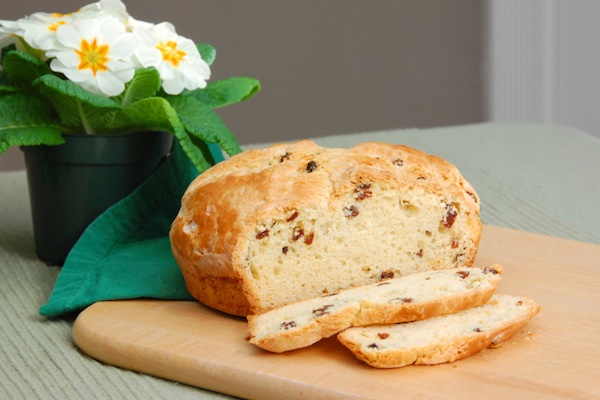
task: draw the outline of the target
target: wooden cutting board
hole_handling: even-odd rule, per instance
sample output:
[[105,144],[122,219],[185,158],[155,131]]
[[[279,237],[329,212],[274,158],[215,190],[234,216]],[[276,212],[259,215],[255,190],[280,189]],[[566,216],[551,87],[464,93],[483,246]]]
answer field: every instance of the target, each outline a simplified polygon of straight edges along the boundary
[[80,349],[92,357],[110,364],[184,383],[245,398],[276,399],[328,399],[343,398],[406,399],[585,399],[600,398],[600,246],[485,225],[476,265],[483,266],[496,262],[504,265],[505,273],[498,291],[532,298],[542,306],[542,313],[500,349],[487,349],[462,361],[434,366],[412,366],[389,370],[377,370],[362,364],[333,337],[307,348],[277,355],[260,350],[244,340],[247,334],[245,319],[228,316],[191,301],[132,300],[96,303],[85,310],[76,319],[73,330],[73,340]]

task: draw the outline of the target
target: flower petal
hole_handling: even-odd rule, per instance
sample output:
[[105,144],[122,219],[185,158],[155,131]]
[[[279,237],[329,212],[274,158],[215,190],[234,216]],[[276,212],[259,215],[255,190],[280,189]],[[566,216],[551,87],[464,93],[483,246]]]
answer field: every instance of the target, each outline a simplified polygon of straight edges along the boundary
[[76,29],[74,24],[68,24],[59,26],[56,31],[56,37],[62,48],[68,48],[73,49],[78,48],[81,42],[82,36],[80,32]]
[[158,65],[162,61],[162,57],[160,51],[154,47],[143,46],[139,46],[135,51],[135,55],[143,67],[149,67]]
[[77,54],[72,50],[64,51],[50,52],[46,52],[50,57],[54,57],[59,60],[62,65],[67,68],[76,68],[80,64],[80,60]]
[[130,33],[123,33],[121,36],[110,44],[110,53],[111,57],[120,59],[124,59],[129,57],[134,54],[135,50],[139,45],[139,41],[135,36]]
[[59,59],[55,58],[50,62],[50,68],[54,71],[62,73],[70,80],[76,83],[81,83],[93,78],[92,70],[82,70],[75,68],[69,67],[64,65]]
[[123,92],[124,88],[124,82],[116,77],[114,74],[103,73],[98,75],[96,79],[98,90],[102,93],[108,96],[114,96],[118,95]]
[[172,95],[176,95],[180,94],[183,90],[184,88],[181,82],[182,81],[176,80],[178,79],[174,79],[172,80],[164,81],[162,86],[166,93]]

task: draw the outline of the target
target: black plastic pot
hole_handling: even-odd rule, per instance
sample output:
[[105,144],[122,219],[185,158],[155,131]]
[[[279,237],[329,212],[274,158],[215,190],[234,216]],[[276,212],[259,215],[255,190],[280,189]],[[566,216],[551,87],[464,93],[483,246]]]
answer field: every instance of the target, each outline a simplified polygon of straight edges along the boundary
[[129,194],[152,174],[157,167],[169,155],[173,141],[172,135],[162,132],[139,132],[125,135],[84,135],[64,134],[65,143],[57,146],[25,146],[20,149],[24,152],[27,173],[33,224],[36,253],[39,258],[49,264],[62,265],[70,250],[89,224],[105,210]]

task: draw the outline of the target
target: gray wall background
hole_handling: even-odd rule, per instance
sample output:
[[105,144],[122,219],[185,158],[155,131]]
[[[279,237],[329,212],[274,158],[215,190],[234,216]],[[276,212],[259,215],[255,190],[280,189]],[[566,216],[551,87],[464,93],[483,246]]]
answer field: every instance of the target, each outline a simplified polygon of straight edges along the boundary
[[[217,48],[217,58],[212,67],[212,80],[233,76],[253,76],[261,81],[262,91],[249,101],[218,110],[221,116],[242,144],[299,139],[308,137],[396,128],[443,126],[479,122],[484,119],[483,90],[483,2],[476,0],[443,1],[439,0],[218,0],[125,0],[129,13],[135,18],[152,22],[170,21],[176,26],[178,33],[197,42],[208,42]],[[37,11],[68,12],[85,5],[88,1],[19,0],[2,5],[0,19],[14,20]],[[17,149],[0,156],[0,169],[22,168],[22,156]]]

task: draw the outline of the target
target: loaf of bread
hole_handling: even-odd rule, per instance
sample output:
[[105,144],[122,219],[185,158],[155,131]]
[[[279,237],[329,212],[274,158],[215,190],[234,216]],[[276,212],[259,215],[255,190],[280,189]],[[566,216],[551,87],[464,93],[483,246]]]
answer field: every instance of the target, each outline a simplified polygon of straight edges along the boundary
[[337,337],[357,358],[375,368],[394,368],[414,364],[429,365],[455,361],[476,353],[488,347],[497,348],[519,331],[534,317],[538,314],[540,307],[528,298],[499,294],[495,294],[487,304],[455,313],[414,322],[389,325],[374,325],[366,327],[353,327],[339,333]]
[[376,324],[387,324],[419,320],[455,312],[484,304],[490,299],[501,279],[502,268],[499,264],[484,268],[460,268],[447,270],[423,272],[339,292],[335,294],[306,300],[279,307],[262,314],[248,316],[249,341],[257,346],[269,351],[278,353],[308,346],[350,327]]
[[192,182],[183,197],[180,212],[173,222],[170,233],[173,254],[182,272],[189,293],[204,304],[230,314],[242,316],[259,313],[294,302],[413,273],[471,266],[476,254],[481,233],[479,214],[479,199],[475,191],[454,166],[439,158],[404,146],[379,143],[364,143],[349,149],[323,148],[310,141],[301,141],[241,153],[209,169]]

